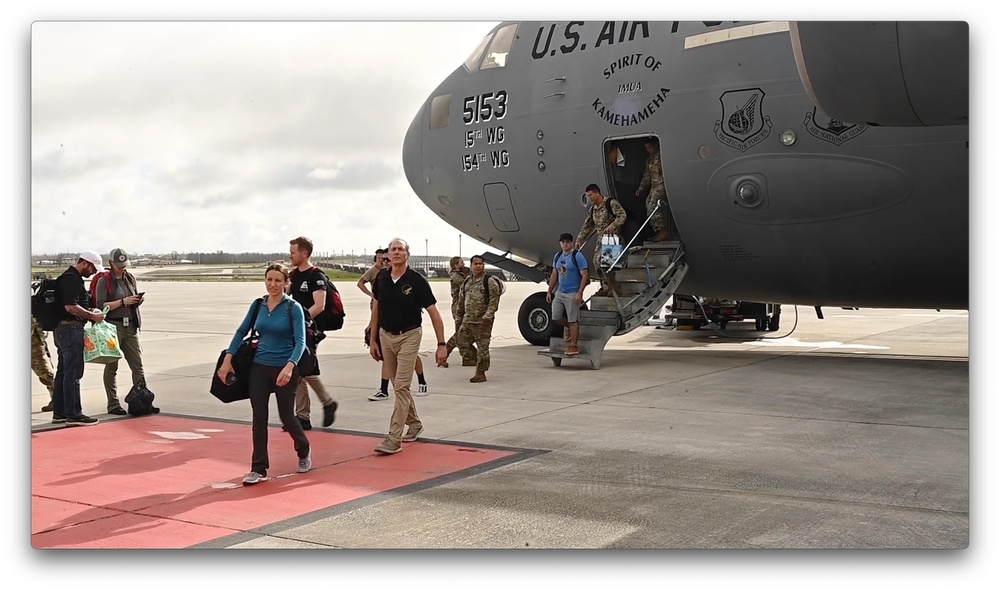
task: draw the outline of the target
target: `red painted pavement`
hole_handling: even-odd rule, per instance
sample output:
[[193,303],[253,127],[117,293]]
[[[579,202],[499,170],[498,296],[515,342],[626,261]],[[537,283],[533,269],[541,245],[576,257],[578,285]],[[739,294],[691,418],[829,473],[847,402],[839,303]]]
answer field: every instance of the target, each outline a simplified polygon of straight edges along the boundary
[[424,442],[405,443],[402,453],[381,457],[372,451],[382,438],[321,431],[306,432],[312,446],[313,471],[296,475],[297,459],[290,436],[276,427],[269,428],[270,479],[254,486],[241,486],[242,477],[249,471],[251,448],[250,425],[168,416],[149,416],[138,419],[122,419],[31,434],[32,508],[31,526],[33,548],[183,548],[278,522],[374,494],[437,478],[512,456],[516,451],[475,448]]

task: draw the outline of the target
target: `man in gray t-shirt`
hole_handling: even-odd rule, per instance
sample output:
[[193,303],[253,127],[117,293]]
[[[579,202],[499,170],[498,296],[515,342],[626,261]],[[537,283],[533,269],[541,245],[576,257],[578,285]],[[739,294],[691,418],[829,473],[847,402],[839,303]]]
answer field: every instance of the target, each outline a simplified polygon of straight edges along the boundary
[[[144,378],[142,359],[142,352],[138,337],[141,320],[139,309],[144,300],[139,294],[134,276],[126,270],[130,263],[128,255],[122,248],[116,248],[110,252],[110,267],[107,272],[95,276],[96,285],[92,291],[94,296],[97,309],[110,308],[105,320],[116,326],[119,346],[131,372],[133,386]],[[104,365],[104,382],[107,398],[107,410],[109,414],[122,415],[128,414],[120,404],[117,394],[116,378],[119,360]]]

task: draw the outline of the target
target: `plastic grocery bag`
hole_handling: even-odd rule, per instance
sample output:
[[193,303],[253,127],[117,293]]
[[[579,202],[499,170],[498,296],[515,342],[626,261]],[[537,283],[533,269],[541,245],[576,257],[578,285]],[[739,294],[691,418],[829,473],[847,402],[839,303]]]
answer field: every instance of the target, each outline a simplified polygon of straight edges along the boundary
[[600,264],[602,268],[607,270],[614,269],[621,269],[625,266],[626,257],[622,255],[623,251],[623,246],[618,243],[617,235],[609,234],[605,234],[600,245],[601,249]]
[[[107,364],[123,358],[119,345],[116,326],[106,321],[90,325],[84,331],[84,363]],[[110,311],[109,307],[104,307],[105,316]]]

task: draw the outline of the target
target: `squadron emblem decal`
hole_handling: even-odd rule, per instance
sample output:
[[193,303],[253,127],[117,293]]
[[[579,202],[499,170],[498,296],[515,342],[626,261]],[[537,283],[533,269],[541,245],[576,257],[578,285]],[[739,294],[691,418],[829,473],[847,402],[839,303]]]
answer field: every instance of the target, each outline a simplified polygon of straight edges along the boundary
[[868,129],[868,125],[848,123],[829,117],[814,107],[812,112],[806,114],[804,121],[808,132],[812,135],[820,139],[839,146],[845,142],[856,137]]
[[753,88],[726,92],[721,95],[720,100],[722,104],[723,114],[721,120],[716,121],[714,131],[718,140],[728,146],[744,152],[767,138],[770,132],[772,124],[769,116],[764,115],[762,111],[765,92],[759,88]]

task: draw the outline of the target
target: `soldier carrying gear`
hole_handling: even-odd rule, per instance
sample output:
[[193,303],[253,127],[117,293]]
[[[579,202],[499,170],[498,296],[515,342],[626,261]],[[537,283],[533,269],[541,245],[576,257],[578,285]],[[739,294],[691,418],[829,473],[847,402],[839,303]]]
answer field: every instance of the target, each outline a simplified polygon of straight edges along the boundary
[[[453,319],[455,326],[455,331],[447,343],[447,354],[450,355],[453,350],[458,346],[458,334],[462,324],[462,317],[459,312],[461,287],[469,276],[470,269],[464,266],[464,261],[460,256],[455,256],[450,259],[450,280],[452,304],[451,307]],[[475,366],[477,363],[475,356],[467,357],[463,356],[463,361],[462,366]],[[447,363],[445,363],[444,367],[447,367]]]
[[55,377],[51,367],[51,356],[47,344],[44,332],[34,317],[31,317],[31,367],[41,383],[48,389],[50,399],[49,403],[42,407],[41,411],[48,412],[53,410],[51,398],[52,398],[55,380]]
[[656,232],[652,241],[666,241],[670,237],[666,227],[663,207],[656,210],[655,215],[653,212],[658,200],[662,200],[666,203],[667,194],[665,188],[658,140],[654,137],[648,137],[644,144],[648,154],[645,172],[635,195],[640,196],[643,191],[649,190],[646,199],[646,207],[647,217],[652,213],[651,226]]
[[[615,235],[620,231],[626,220],[626,212],[617,200],[604,197],[596,184],[589,184],[586,189],[586,195],[592,204],[588,211],[585,221],[577,237],[575,246],[577,250],[581,250],[588,237],[596,231],[598,235],[611,234]],[[613,278],[607,275],[600,265],[601,249],[599,243],[593,256],[593,268],[602,285],[607,284],[609,288],[616,289],[616,284]]]
[[458,312],[462,320],[458,334],[457,343],[463,358],[476,358],[476,372],[469,382],[476,383],[487,381],[485,372],[490,369],[490,358],[489,347],[493,322],[503,290],[499,280],[495,277],[491,277],[485,273],[485,262],[483,256],[475,255],[470,259],[472,274],[463,284],[460,291]]

